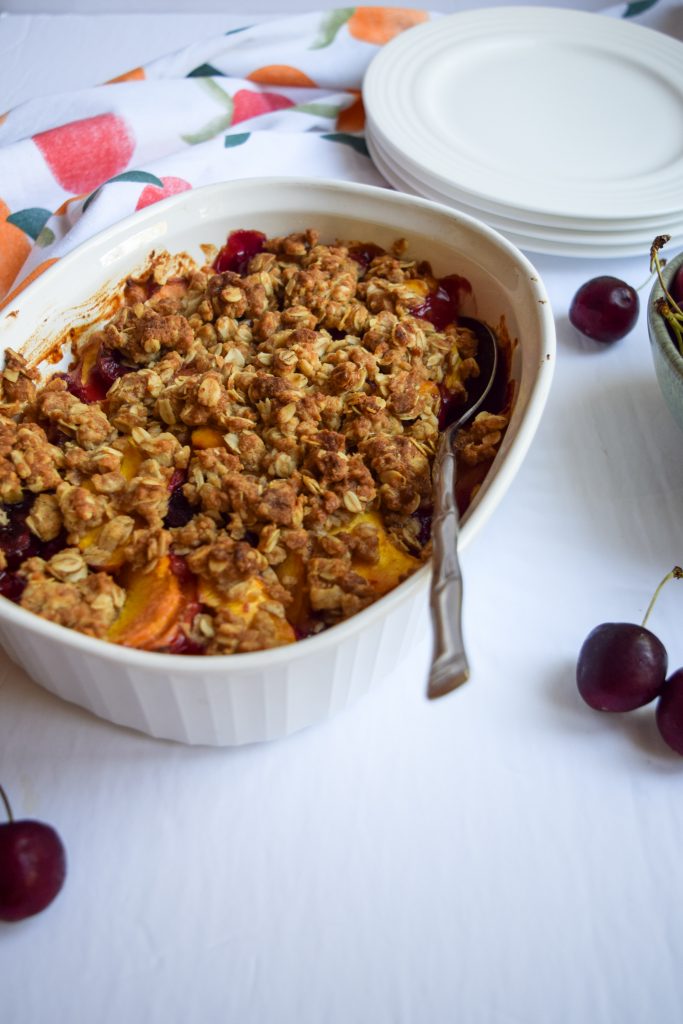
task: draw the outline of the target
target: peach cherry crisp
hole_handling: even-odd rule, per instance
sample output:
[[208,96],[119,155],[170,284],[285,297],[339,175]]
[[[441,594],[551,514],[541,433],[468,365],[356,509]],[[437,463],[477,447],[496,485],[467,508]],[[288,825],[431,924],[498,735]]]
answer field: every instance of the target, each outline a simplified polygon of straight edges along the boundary
[[[320,243],[317,231],[311,230],[271,239],[255,231],[234,231],[221,251],[204,246],[206,265],[172,273],[158,256],[141,277],[127,281],[111,318],[75,333],[70,371],[42,377],[20,354],[8,350],[0,383],[0,593],[29,611],[88,635],[135,648],[171,653],[218,655],[277,647],[316,633],[359,612],[413,573],[428,558],[432,462],[440,429],[465,396],[468,378],[478,373],[475,337],[457,325],[459,299],[470,284],[458,276],[435,279],[428,263],[408,259],[400,240],[389,251],[361,242]],[[462,467],[489,464],[507,422],[505,414],[483,412],[459,438]]]

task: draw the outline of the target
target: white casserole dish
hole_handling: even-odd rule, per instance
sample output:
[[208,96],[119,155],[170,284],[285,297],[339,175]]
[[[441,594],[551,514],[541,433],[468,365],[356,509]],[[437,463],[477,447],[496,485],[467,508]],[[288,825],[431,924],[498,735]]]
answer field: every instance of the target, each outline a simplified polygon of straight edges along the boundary
[[[511,243],[483,224],[446,206],[375,187],[310,179],[254,179],[209,186],[172,197],[131,216],[81,245],[32,282],[0,315],[0,347],[20,350],[29,358],[45,351],[69,326],[90,321],[97,315],[99,297],[146,264],[152,251],[187,252],[201,260],[201,243],[222,244],[229,231],[240,228],[256,229],[273,236],[316,226],[323,240],[357,239],[389,246],[396,238],[406,237],[409,254],[430,261],[437,276],[456,272],[471,281],[474,299],[465,312],[497,325],[502,317],[515,344],[512,372],[515,383],[514,414],[495,462],[462,522],[461,547],[469,543],[491,514],[517,472],[537,428],[548,394],[554,366],[555,338],[552,312],[543,284],[533,266]],[[280,738],[335,714],[397,668],[413,638],[411,628],[428,596],[429,565],[355,617],[318,635],[279,649],[223,657],[182,656],[138,651],[98,640],[43,620],[0,596],[0,640],[11,658],[43,687],[109,721],[158,737],[192,744],[235,745]]]

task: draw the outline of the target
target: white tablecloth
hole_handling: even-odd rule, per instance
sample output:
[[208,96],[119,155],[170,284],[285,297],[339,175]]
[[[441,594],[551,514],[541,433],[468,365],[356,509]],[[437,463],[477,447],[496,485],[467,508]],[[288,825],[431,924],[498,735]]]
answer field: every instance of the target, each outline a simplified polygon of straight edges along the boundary
[[[472,682],[439,703],[424,698],[429,633],[398,676],[330,722],[274,744],[232,750],[196,749],[153,740],[112,726],[47,694],[4,659],[0,663],[0,781],[10,792],[17,816],[47,819],[59,829],[68,850],[69,872],[64,890],[44,915],[0,929],[0,1019],[7,1024],[187,1024],[680,1024],[683,1001],[683,799],[683,763],[658,738],[651,707],[630,715],[602,716],[583,705],[573,680],[578,649],[591,627],[604,620],[640,621],[658,580],[682,558],[683,465],[680,432],[662,402],[651,362],[644,313],[632,335],[604,349],[578,337],[567,321],[568,302],[582,280],[608,272],[639,285],[648,276],[648,252],[640,258],[615,261],[531,257],[549,289],[558,327],[557,368],[547,411],[524,466],[492,519],[464,553],[466,635],[472,668]],[[59,17],[0,16],[0,108],[49,91],[94,83],[243,19],[235,16]],[[662,595],[650,624],[669,648],[672,668],[683,665],[682,590],[673,582]],[[683,37],[681,5],[662,1],[657,14],[663,29]],[[648,111],[635,110],[633,131]]]

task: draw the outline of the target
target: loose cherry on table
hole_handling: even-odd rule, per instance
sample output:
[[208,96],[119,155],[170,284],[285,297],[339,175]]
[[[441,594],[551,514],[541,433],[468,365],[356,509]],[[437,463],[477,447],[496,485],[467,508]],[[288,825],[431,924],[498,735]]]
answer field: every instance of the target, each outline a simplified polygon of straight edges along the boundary
[[665,576],[656,589],[641,626],[634,623],[603,623],[592,630],[582,645],[577,662],[576,679],[579,692],[586,703],[595,710],[610,712],[622,712],[635,710],[657,699],[656,722],[661,736],[671,749],[683,756],[683,669],[678,669],[667,679],[668,657],[665,647],[656,635],[645,627],[662,587],[671,579],[683,579],[683,569],[677,565]]
[[[578,331],[597,342],[609,344],[626,336],[634,327],[638,319],[640,306],[638,291],[625,281],[610,275],[602,275],[586,281],[575,293],[569,308],[569,320]],[[664,288],[661,270],[666,261],[660,259],[659,252],[671,238],[668,234],[655,237],[650,248],[650,274],[657,273]],[[669,290],[669,295],[679,306],[683,298],[683,267],[680,267],[674,277]]]
[[62,841],[53,827],[41,821],[14,819],[9,801],[4,790],[0,785],[0,799],[6,810],[8,821],[0,825],[0,920],[15,922],[37,914],[46,908],[55,898],[63,886],[66,875],[66,855]]
[[630,623],[603,623],[592,630],[581,648],[577,665],[577,685],[582,698],[595,710],[614,712],[630,711],[649,703],[660,693],[665,681],[668,664],[667,651],[657,636],[643,626]]
[[[638,291],[625,281],[609,275],[602,275],[585,282],[575,293],[569,308],[569,320],[579,332],[599,343],[610,344],[626,336],[634,327],[638,319],[640,307]],[[650,249],[650,274],[657,273],[664,294],[657,304],[657,308],[666,321],[673,339],[683,353],[683,266],[679,267],[667,288],[661,272],[666,261],[660,258],[659,253],[670,239],[670,235],[660,235],[654,239]]]
[[656,721],[660,734],[667,744],[677,753],[683,756],[683,669],[678,669],[669,677],[661,691],[656,710]]
[[572,325],[584,335],[598,342],[610,344],[626,336],[634,327],[638,318],[640,305],[637,291],[629,284],[613,276],[603,275],[589,280],[580,287],[574,296],[569,309],[569,318]]

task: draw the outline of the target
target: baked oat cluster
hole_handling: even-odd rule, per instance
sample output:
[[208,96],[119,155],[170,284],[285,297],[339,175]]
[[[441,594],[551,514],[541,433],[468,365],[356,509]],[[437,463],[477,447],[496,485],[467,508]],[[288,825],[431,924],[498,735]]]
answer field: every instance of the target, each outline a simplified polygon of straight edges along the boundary
[[[149,275],[127,282],[119,309],[107,323],[94,325],[76,340],[73,369],[46,380],[17,353],[8,351],[0,385],[0,589],[5,596],[49,620],[101,639],[150,650],[217,655],[275,647],[304,637],[353,616],[416,570],[428,556],[431,471],[443,408],[465,397],[468,379],[478,373],[475,337],[433,313],[436,295],[455,303],[462,279],[434,280],[429,265],[406,257],[400,241],[389,252],[360,242],[322,244],[315,230],[268,239],[256,232],[235,232],[220,253],[207,251],[207,265],[170,278],[161,261],[151,264]],[[463,465],[489,464],[507,423],[505,414],[481,413],[459,439]]]

